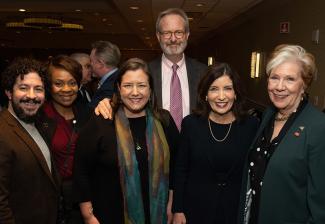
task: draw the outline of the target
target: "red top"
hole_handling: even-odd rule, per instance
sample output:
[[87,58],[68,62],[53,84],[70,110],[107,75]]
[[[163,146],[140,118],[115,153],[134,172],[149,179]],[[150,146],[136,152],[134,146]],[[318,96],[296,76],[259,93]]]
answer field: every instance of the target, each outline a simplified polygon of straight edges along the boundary
[[58,169],[60,174],[63,179],[69,179],[72,175],[72,171],[76,142],[78,135],[74,130],[74,124],[75,120],[67,120],[58,113],[51,102],[47,102],[44,107],[44,111],[47,116],[55,121],[56,125],[54,133],[52,139],[50,148],[52,152],[56,166]]

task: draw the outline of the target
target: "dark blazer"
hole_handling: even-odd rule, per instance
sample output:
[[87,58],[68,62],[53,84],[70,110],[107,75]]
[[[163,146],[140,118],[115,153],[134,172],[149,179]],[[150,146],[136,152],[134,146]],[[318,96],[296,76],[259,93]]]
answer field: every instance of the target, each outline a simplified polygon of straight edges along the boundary
[[[309,103],[308,103],[298,116],[274,152],[269,162],[264,176],[261,194],[259,220],[258,224],[321,224],[325,224],[325,179],[324,175],[325,165],[325,115]],[[269,108],[265,113],[260,128],[254,141],[255,142],[265,128],[276,112],[274,108]],[[247,187],[242,193],[242,200],[245,201]],[[249,173],[245,172],[247,178],[242,179],[247,183]],[[239,223],[243,223],[244,218],[241,214]],[[254,150],[252,145],[250,150]],[[244,212],[244,208],[240,211]]]
[[59,191],[58,187],[57,174],[53,165],[51,173],[41,152],[37,145],[27,132],[16,119],[6,109],[0,113],[0,224],[25,224],[29,223],[38,224],[55,224],[57,215],[58,197]]
[[83,86],[78,90],[77,98],[76,101],[81,103],[84,104],[88,104],[90,101],[88,101],[87,94],[89,95],[91,101],[91,96],[92,95],[90,95],[88,90]]
[[[196,104],[197,96],[197,90],[198,84],[202,75],[204,75],[205,69],[206,71],[207,66],[196,60],[185,56],[185,60],[186,66],[189,85],[189,89],[190,93],[189,92],[190,100],[190,111],[195,108]],[[149,63],[149,69],[154,81],[154,85],[155,91],[157,98],[159,107],[162,108],[162,67],[161,62],[162,64],[162,58],[160,57]]]
[[241,186],[244,161],[250,145],[255,135],[258,125],[257,119],[253,117],[249,117],[240,122],[234,122],[230,133],[225,142],[217,143],[212,137],[209,129],[208,118],[192,114],[184,118],[182,124],[180,141],[175,160],[175,164],[173,208],[173,212],[185,213],[187,223],[192,224],[234,224],[237,220],[239,198]]
[[97,89],[92,97],[91,101],[89,104],[89,105],[91,108],[95,108],[102,99],[107,98],[111,98],[114,92],[114,84],[117,77],[119,73],[119,71],[117,70],[107,78],[103,84],[101,85],[99,89]]

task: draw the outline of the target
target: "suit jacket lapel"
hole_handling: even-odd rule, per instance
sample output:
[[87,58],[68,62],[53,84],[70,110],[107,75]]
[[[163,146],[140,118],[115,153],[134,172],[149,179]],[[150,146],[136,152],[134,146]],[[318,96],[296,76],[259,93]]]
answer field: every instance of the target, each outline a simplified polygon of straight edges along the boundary
[[[187,73],[189,87],[190,101],[190,110],[192,110],[196,105],[197,87],[195,84],[199,82],[200,76],[197,70],[190,58],[186,57],[185,56],[185,61]],[[152,74],[154,82],[155,94],[156,92],[158,106],[162,107],[162,56],[151,62],[149,66],[151,74]]]
[[190,112],[196,107],[197,89],[197,85],[194,84],[199,83],[200,75],[196,73],[198,73],[198,72],[195,66],[193,66],[193,64],[190,58],[186,57],[185,56],[185,61],[186,65],[187,75],[189,87],[189,91],[190,107]]
[[[274,152],[275,153],[277,153],[278,150],[282,148],[287,148],[285,147],[291,146],[289,142],[290,142],[292,138],[296,140],[299,135],[299,138],[305,139],[305,138],[301,136],[304,135],[306,131],[304,129],[307,125],[308,127],[308,119],[310,111],[311,105],[308,103],[305,107],[296,118],[287,131],[285,135],[278,146],[279,149]],[[293,135],[296,133],[300,134],[297,136]]]
[[36,158],[42,168],[47,175],[56,188],[56,184],[43,155],[38,146],[31,137],[28,133],[15,118],[11,115],[9,111],[5,111],[4,115],[7,122],[13,129],[17,136],[26,144],[27,148],[29,148]]
[[154,83],[155,93],[157,97],[157,103],[159,107],[162,107],[162,59],[160,56],[159,58],[155,60],[151,63],[150,70],[151,73],[153,78]]

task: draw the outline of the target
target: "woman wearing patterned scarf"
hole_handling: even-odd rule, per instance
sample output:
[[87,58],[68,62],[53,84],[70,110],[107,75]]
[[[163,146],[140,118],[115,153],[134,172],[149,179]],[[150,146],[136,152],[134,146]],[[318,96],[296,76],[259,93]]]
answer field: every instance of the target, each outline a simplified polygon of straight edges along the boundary
[[116,81],[116,93],[113,97],[112,106],[114,113],[114,120],[106,120],[100,116],[93,116],[80,135],[77,145],[77,151],[75,161],[75,183],[76,195],[85,223],[93,224],[97,223],[134,224],[164,224],[171,220],[170,209],[172,188],[171,177],[172,164],[171,159],[173,150],[177,147],[178,131],[176,125],[167,111],[157,109],[152,80],[145,62],[140,59],[135,58],[127,60],[121,67],[120,73]]

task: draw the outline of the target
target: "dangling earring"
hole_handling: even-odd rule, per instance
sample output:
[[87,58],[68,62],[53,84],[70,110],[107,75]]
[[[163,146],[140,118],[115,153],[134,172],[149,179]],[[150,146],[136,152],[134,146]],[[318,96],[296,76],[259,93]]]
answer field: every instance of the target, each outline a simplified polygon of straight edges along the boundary
[[205,101],[208,101],[208,97],[206,95]]

